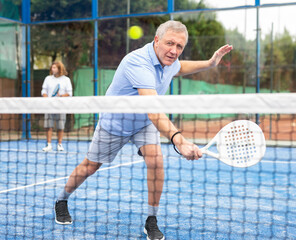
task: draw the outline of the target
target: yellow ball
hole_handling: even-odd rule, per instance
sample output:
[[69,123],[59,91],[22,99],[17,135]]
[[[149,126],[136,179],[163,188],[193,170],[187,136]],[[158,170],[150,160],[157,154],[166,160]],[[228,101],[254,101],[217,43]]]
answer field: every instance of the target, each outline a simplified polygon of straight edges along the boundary
[[129,28],[128,31],[128,35],[131,39],[135,40],[141,38],[143,35],[143,31],[141,27],[139,26],[133,26]]

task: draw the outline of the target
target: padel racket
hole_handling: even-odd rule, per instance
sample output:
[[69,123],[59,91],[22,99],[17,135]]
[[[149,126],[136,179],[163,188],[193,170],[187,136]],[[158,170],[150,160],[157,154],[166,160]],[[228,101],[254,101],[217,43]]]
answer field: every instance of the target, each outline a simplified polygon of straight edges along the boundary
[[57,84],[52,94],[52,97],[55,97],[58,93],[60,89],[60,84]]
[[[252,166],[258,163],[263,157],[265,153],[266,147],[265,138],[263,133],[261,129],[258,125],[251,121],[245,120],[238,120],[230,123],[223,127],[217,134],[205,147],[201,148],[202,153],[213,157],[217,159],[230,166],[243,168]],[[215,153],[208,150],[215,143],[217,148],[218,153]]]

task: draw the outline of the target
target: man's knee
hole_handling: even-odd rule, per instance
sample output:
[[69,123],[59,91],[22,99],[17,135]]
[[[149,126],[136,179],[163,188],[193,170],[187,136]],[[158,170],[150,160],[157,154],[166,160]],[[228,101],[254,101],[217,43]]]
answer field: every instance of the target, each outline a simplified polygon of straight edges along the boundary
[[148,145],[141,147],[141,149],[140,149],[144,157],[147,167],[151,169],[162,168],[163,168],[163,157],[160,146],[158,145]]
[[88,176],[92,175],[93,174],[101,167],[102,163],[98,163],[90,161],[86,157],[80,165],[80,169]]

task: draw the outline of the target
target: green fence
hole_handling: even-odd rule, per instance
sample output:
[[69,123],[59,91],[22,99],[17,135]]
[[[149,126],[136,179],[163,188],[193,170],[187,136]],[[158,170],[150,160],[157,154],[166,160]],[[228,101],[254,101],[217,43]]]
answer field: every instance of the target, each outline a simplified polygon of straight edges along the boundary
[[17,51],[16,34],[17,30],[18,32],[18,28],[17,24],[14,24],[9,23],[5,24],[1,24],[0,31],[0,78],[18,79],[17,78],[17,65],[16,61],[17,57]]

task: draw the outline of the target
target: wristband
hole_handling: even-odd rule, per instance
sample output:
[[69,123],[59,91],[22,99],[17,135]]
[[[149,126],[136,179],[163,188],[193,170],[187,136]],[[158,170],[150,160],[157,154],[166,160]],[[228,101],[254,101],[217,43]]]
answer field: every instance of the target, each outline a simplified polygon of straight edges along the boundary
[[177,149],[173,141],[174,137],[178,134],[182,134],[180,133],[182,132],[178,131],[177,132],[173,134],[171,138],[171,142],[173,145],[174,150],[179,154],[182,155]]

